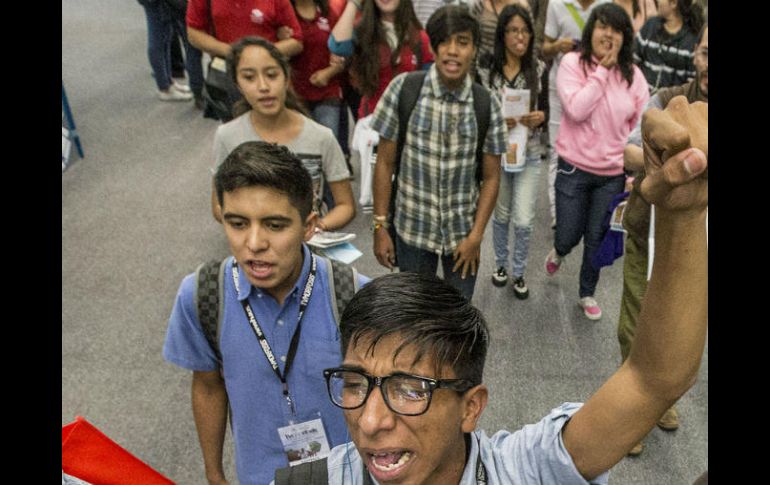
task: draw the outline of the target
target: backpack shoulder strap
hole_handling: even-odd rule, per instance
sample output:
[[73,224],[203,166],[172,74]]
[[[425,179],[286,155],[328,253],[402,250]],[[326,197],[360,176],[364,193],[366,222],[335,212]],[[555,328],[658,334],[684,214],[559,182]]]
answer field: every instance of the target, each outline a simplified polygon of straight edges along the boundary
[[223,310],[223,280],[227,258],[220,261],[212,260],[202,264],[196,269],[196,283],[194,299],[196,306],[197,316],[204,335],[221,365],[222,359],[219,347],[219,343]]
[[398,114],[399,124],[395,165],[395,174],[397,177],[400,165],[401,155],[405,141],[408,123],[410,116],[416,105],[427,71],[419,70],[410,72],[406,75],[399,94],[398,107]]
[[346,307],[359,288],[358,275],[357,270],[351,266],[341,262],[325,257],[319,257],[326,263],[328,282],[331,288],[330,295],[335,320],[338,326],[343,312]]
[[398,134],[396,142],[396,152],[394,162],[393,182],[389,204],[389,213],[392,218],[395,210],[396,193],[397,192],[401,158],[405,142],[407,131],[407,126],[410,116],[416,105],[427,71],[419,70],[410,72],[406,75],[399,94],[398,107],[398,117],[399,121]]
[[477,124],[477,138],[476,155],[477,165],[476,174],[477,182],[480,184],[483,179],[483,149],[489,125],[491,111],[490,106],[491,103],[489,90],[478,83],[474,81],[473,86],[473,101]]
[[275,470],[275,485],[328,485],[328,481],[327,458],[322,459],[300,464],[295,466],[289,466]]

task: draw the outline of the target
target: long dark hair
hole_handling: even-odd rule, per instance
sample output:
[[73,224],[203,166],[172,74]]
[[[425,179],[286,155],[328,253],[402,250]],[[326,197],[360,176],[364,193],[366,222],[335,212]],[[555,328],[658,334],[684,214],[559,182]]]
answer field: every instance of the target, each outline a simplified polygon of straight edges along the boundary
[[493,50],[490,69],[489,84],[494,86],[493,79],[498,76],[505,80],[504,69],[507,60],[506,56],[505,31],[511,19],[517,16],[522,18],[530,32],[529,42],[525,53],[521,58],[521,69],[530,90],[530,110],[533,110],[537,101],[539,84],[536,61],[534,57],[535,32],[529,10],[519,4],[508,4],[500,13],[495,33]]
[[621,33],[623,37],[622,45],[618,55],[617,66],[630,87],[633,82],[633,65],[632,44],[634,35],[631,20],[626,11],[618,5],[613,3],[605,3],[596,7],[591,13],[583,31],[581,42],[581,53],[580,58],[584,71],[586,65],[593,66],[597,63],[593,61],[592,38],[596,22],[599,20]]
[[[379,87],[380,49],[383,44],[388,45],[385,33],[381,23],[381,13],[373,0],[366,0],[364,4],[360,21],[356,28],[354,47],[351,66],[351,70],[355,77],[361,92],[366,96],[374,95]],[[405,44],[412,46],[419,42],[419,31],[423,28],[416,16],[411,0],[400,0],[399,6],[394,13],[394,25],[397,38],[397,46],[392,51],[389,61],[392,66],[397,65],[401,50]]]
[[[262,37],[252,36],[247,36],[240,39],[232,44],[230,54],[226,57],[228,73],[237,87],[237,68],[244,50],[248,47],[252,46],[264,48],[281,68],[287,80],[287,91],[285,101],[285,107],[298,111],[304,115],[309,116],[307,110],[301,102],[293,89],[291,82],[291,71],[289,63],[286,57],[270,42]],[[233,107],[233,116],[237,117],[253,109],[243,97],[235,103]]]
[[683,23],[693,35],[698,35],[703,26],[704,20],[702,10],[700,6],[693,3],[693,0],[677,0],[677,10],[682,19]]

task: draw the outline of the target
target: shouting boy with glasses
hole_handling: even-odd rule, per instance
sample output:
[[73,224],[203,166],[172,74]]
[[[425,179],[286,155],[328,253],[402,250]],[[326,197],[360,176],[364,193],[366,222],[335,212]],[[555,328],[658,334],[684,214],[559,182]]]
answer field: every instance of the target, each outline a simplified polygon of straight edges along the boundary
[[[489,338],[483,316],[453,288],[429,275],[403,273],[381,276],[362,289],[349,303],[341,319],[342,366],[324,371],[331,402],[342,408],[353,442],[335,447],[322,470],[317,469],[302,483],[361,485],[366,483],[427,485],[516,484],[607,484],[609,469],[652,428],[661,415],[694,383],[703,351],[707,326],[707,249],[705,218],[708,200],[707,161],[707,109],[704,103],[689,105],[683,96],[670,101],[665,111],[649,110],[643,124],[646,174],[640,194],[657,207],[655,263],[630,357],[585,404],[565,403],[539,422],[515,432],[501,431],[490,437],[475,428],[489,398],[482,377]],[[277,471],[275,485],[296,482],[301,466]],[[318,480],[317,472],[323,471],[324,481]]]

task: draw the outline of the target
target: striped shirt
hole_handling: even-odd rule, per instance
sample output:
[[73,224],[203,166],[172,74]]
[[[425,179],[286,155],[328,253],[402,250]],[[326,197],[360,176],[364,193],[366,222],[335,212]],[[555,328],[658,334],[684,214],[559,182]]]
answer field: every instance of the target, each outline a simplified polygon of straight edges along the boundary
[[[434,64],[428,71],[415,107],[410,116],[400,165],[394,222],[398,234],[409,245],[440,254],[451,254],[472,229],[478,203],[479,189],[476,173],[477,163],[476,159],[477,127],[473,103],[471,78],[467,75],[463,85],[457,91],[450,91],[439,82],[438,73]],[[398,140],[398,101],[405,75],[401,74],[393,79],[378,103],[370,127],[387,140]],[[490,121],[483,149],[483,153],[498,155],[504,153],[506,148],[506,130],[499,101],[495,96],[490,96]]]
[[634,61],[643,72],[652,92],[659,88],[682,85],[696,76],[693,60],[697,37],[684,26],[675,34],[670,34],[665,30],[662,17],[654,17],[649,19],[635,37]]

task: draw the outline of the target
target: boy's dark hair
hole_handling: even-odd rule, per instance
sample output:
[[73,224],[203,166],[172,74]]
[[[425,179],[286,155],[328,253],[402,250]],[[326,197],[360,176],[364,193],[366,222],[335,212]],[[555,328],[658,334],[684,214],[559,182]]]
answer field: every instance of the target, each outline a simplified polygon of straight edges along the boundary
[[459,379],[468,379],[475,385],[482,383],[484,366],[489,339],[484,316],[454,288],[436,277],[417,273],[401,272],[376,278],[365,286],[353,297],[342,315],[340,325],[342,352],[344,357],[350,343],[369,342],[368,352],[372,352],[379,341],[391,335],[397,335],[401,342],[393,356],[394,361],[399,353],[406,347],[413,346],[417,350],[413,365],[425,358],[433,359],[437,378],[443,366],[449,365]]
[[580,59],[584,70],[586,65],[594,66],[592,38],[597,20],[601,20],[605,24],[622,33],[623,39],[621,48],[618,54],[617,65],[623,77],[627,82],[629,87],[633,84],[633,45],[634,33],[630,18],[625,10],[617,4],[611,3],[604,3],[593,9],[582,32]]
[[300,160],[296,157],[284,146],[260,141],[247,141],[235,148],[218,168],[214,177],[216,192],[220,206],[222,206],[224,192],[231,192],[239,188],[259,186],[273,189],[287,195],[291,203],[299,212],[302,222],[306,220],[312,209],[313,197],[312,179]]
[[454,5],[446,5],[437,9],[431,16],[427,22],[425,30],[429,37],[431,46],[434,52],[438,52],[438,46],[449,39],[453,34],[470,31],[471,32],[474,46],[478,48],[480,41],[480,28],[477,20],[471,15],[469,10],[466,6]]

